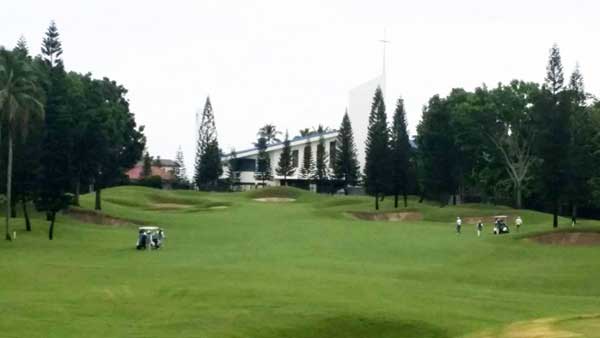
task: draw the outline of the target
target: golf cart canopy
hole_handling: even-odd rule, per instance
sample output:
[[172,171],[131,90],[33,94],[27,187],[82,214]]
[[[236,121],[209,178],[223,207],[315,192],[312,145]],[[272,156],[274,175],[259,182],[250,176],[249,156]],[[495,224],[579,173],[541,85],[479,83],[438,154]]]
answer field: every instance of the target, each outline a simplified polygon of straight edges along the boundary
[[156,231],[160,230],[160,228],[155,226],[143,226],[138,228],[139,231]]

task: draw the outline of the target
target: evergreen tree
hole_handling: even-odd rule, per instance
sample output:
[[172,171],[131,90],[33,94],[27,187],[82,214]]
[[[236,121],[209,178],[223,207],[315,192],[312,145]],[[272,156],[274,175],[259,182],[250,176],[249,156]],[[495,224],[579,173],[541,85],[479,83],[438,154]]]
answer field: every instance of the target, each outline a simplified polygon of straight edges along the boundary
[[42,52],[47,78],[43,83],[47,98],[45,120],[45,134],[43,144],[41,163],[42,165],[40,178],[38,186],[40,190],[36,204],[36,209],[46,211],[49,222],[49,239],[53,239],[53,235],[56,213],[67,206],[70,201],[69,191],[71,186],[72,172],[71,158],[73,147],[73,118],[71,109],[69,105],[68,89],[68,83],[61,56],[62,50],[58,32],[54,23],[52,22],[43,41]]
[[391,130],[390,151],[392,175],[392,186],[395,198],[394,201],[395,208],[398,208],[398,196],[400,192],[403,194],[404,200],[404,206],[407,207],[407,198],[409,170],[410,146],[406,120],[406,116],[404,108],[404,102],[402,98],[398,99]]
[[558,227],[558,217],[561,198],[564,192],[568,162],[568,150],[570,139],[569,128],[571,106],[570,93],[563,90],[564,77],[562,71],[562,65],[558,48],[555,44],[551,50],[547,71],[546,82],[536,100],[534,109],[538,135],[537,140],[537,151],[541,160],[539,179],[542,184],[545,196],[552,206],[553,220],[553,227]]
[[455,170],[454,141],[454,137],[451,127],[451,116],[445,100],[435,94],[424,109],[422,119],[417,128],[417,147],[420,166],[419,168],[424,190],[421,194],[427,194],[440,200],[444,203],[448,201],[444,198],[454,193],[456,185],[454,174]]
[[287,185],[287,177],[293,175],[296,169],[293,166],[292,156],[290,143],[288,134],[286,131],[285,138],[283,143],[283,147],[276,170],[277,175],[284,177],[284,184]]
[[45,38],[43,40],[41,51],[43,56],[43,60],[47,63],[48,66],[52,68],[56,66],[58,62],[63,62],[60,58],[63,52],[61,43],[59,38],[59,34],[58,30],[54,21],[51,21],[50,25],[47,30]]
[[316,149],[314,170],[312,174],[312,179],[316,181],[319,186],[323,185],[324,181],[328,180],[329,176],[328,159],[328,155],[325,147],[325,143],[324,139],[323,134],[320,134],[318,143]]
[[239,161],[235,149],[232,149],[230,153],[228,162],[227,163],[227,168],[228,172],[227,175],[230,185],[231,185],[235,184],[239,182],[237,174],[240,170],[239,165]]
[[257,166],[255,174],[255,178],[262,181],[263,186],[266,181],[272,180],[272,171],[271,166],[270,157],[266,150],[268,146],[267,143],[267,139],[264,137],[259,137],[257,142],[255,145],[258,150],[257,162]]
[[[220,159],[220,152],[218,146],[217,135],[212,105],[209,97],[207,97],[201,119],[198,134],[196,157],[195,164],[194,183],[199,189],[206,186],[216,185],[218,177],[222,174],[222,167]],[[202,166],[207,166],[207,168],[202,168]]]
[[152,176],[152,164],[153,160],[152,158],[146,150],[143,159],[142,175],[141,173],[142,178],[148,178]]
[[587,204],[592,198],[592,192],[590,183],[595,174],[596,168],[593,164],[595,159],[595,153],[599,150],[594,142],[594,137],[598,132],[594,125],[590,112],[586,104],[587,95],[585,91],[582,74],[577,66],[571,77],[568,89],[571,98],[570,139],[568,154],[567,186],[566,191],[571,207],[571,212],[572,224],[575,225],[577,221],[577,216],[578,206]]
[[347,186],[357,184],[359,177],[359,168],[351,123],[346,109],[339,131],[336,142],[336,147],[334,167],[334,174],[336,179],[343,181],[345,194],[348,194]]
[[202,156],[200,159],[201,164],[199,169],[198,176],[199,188],[209,189],[217,186],[219,177],[221,176],[223,172],[221,160],[221,153],[216,139],[208,143]]
[[366,154],[364,173],[365,177],[364,184],[368,193],[375,196],[375,209],[379,210],[379,197],[381,193],[385,194],[388,181],[387,177],[388,175],[389,163],[388,159],[389,153],[389,135],[385,110],[385,104],[381,88],[378,87],[375,93],[369,117],[369,123],[365,150]]
[[176,153],[175,159],[176,165],[174,169],[175,184],[177,188],[188,188],[188,180],[185,165],[183,152],[180,145]]
[[312,156],[312,149],[310,141],[308,139],[303,149],[303,158],[302,165],[300,171],[300,175],[303,179],[307,179],[311,178],[312,174],[314,171],[314,162]]
[[551,94],[555,96],[563,89],[564,83],[564,77],[562,64],[559,47],[555,43],[550,51],[550,55],[548,64],[546,77],[545,79],[547,88]]
[[25,58],[29,57],[29,51],[26,40],[25,40],[24,36],[21,36],[17,42],[17,43],[13,51],[23,58]]

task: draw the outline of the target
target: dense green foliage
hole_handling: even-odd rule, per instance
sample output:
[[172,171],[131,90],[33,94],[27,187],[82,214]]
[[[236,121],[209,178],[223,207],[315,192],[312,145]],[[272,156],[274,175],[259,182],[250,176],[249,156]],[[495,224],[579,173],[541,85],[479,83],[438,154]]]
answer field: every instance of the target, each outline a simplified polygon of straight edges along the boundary
[[[26,214],[28,201],[34,200],[36,208],[46,212],[50,222],[49,237],[53,238],[53,226],[56,212],[64,208],[71,202],[77,205],[81,186],[93,184],[98,195],[96,208],[100,209],[100,189],[122,183],[126,170],[132,167],[140,159],[145,140],[142,127],[138,128],[126,98],[127,90],[122,86],[106,78],[101,80],[93,79],[90,74],[83,75],[75,72],[66,72],[62,57],[63,51],[57,26],[52,22],[46,33],[41,49],[42,54],[35,58],[29,57],[26,41],[22,37],[13,51],[2,50],[0,61],[0,70],[7,70],[15,84],[5,81],[0,82],[0,93],[16,93],[13,99],[3,100],[0,94],[0,111],[4,117],[1,121],[3,130],[9,130],[2,137],[2,151],[9,159],[7,167],[7,185],[3,187],[8,197],[7,208],[15,209],[14,201],[18,198]],[[19,172],[12,173],[13,150],[16,168]],[[26,229],[30,229],[30,222],[25,218]],[[17,141],[13,149],[13,136],[18,136]],[[11,196],[14,187],[16,199]]]
[[324,138],[322,133],[319,133],[319,137],[318,142],[316,148],[315,157],[315,161],[314,170],[311,178],[319,184],[323,184],[327,180],[328,180],[330,175],[329,168],[328,163],[329,165],[328,154],[326,150]]
[[387,191],[389,180],[389,159],[388,155],[389,149],[389,133],[384,100],[381,88],[378,86],[374,96],[369,117],[369,123],[365,148],[366,157],[364,171],[364,184],[367,192],[375,196],[375,208],[379,210],[379,195],[383,194]]
[[276,174],[284,177],[283,181],[287,186],[287,177],[293,175],[296,170],[297,169],[293,166],[293,162],[289,136],[286,131],[285,138],[283,144],[282,152],[280,155],[277,168],[276,169]]
[[334,170],[334,177],[338,180],[342,181],[345,190],[350,185],[356,185],[359,180],[359,167],[351,122],[347,112],[346,111],[343,117],[338,133],[336,141],[335,160],[333,168]]
[[488,201],[512,204],[518,208],[529,206],[553,212],[553,225],[557,227],[559,214],[570,214],[575,224],[579,207],[588,209],[597,207],[599,203],[595,191],[600,174],[596,169],[600,163],[600,131],[595,114],[597,104],[592,102],[584,89],[583,77],[578,69],[573,73],[569,85],[565,86],[561,59],[558,47],[554,46],[551,51],[547,69],[546,82],[542,85],[514,80],[508,85],[499,84],[496,88],[489,89],[484,86],[469,92],[462,89],[455,89],[446,97],[434,96],[425,108],[422,119],[417,129],[417,161],[419,172],[419,180],[423,195],[448,204],[448,198],[466,200],[477,198]]
[[[246,193],[223,194],[188,191],[163,191],[134,187],[121,187],[104,190],[104,212],[115,217],[162,226],[168,235],[163,250],[142,252],[134,250],[138,227],[86,224],[68,216],[59,216],[57,234],[62,240],[51,244],[41,230],[44,215],[34,214],[31,234],[20,230],[14,243],[0,243],[1,262],[0,297],[0,326],[8,336],[56,338],[83,337],[173,337],[340,338],[455,337],[496,337],[493,333],[512,324],[543,318],[565,318],[598,313],[600,258],[596,247],[543,246],[521,238],[526,235],[549,229],[548,215],[525,210],[471,204],[443,208],[431,203],[410,203],[413,211],[422,213],[423,221],[397,223],[364,221],[352,218],[347,212],[371,210],[371,201],[368,197],[315,195],[295,189],[262,189]],[[457,214],[465,218],[501,214],[522,216],[525,222],[520,235],[492,236],[487,222],[481,239],[476,237],[474,225],[466,222],[462,236],[453,232],[453,220]],[[297,203],[257,203],[253,198],[273,196],[297,198]],[[86,209],[94,208],[94,195],[82,195],[81,204]],[[583,220],[579,226],[599,230],[599,223]],[[383,210],[395,211],[391,198],[380,203]],[[572,327],[568,327],[575,332],[594,329],[584,326]],[[229,206],[225,209],[210,209],[215,206]],[[559,218],[565,226],[570,220]]]
[[194,183],[198,189],[212,189],[217,186],[219,177],[222,175],[223,171],[221,160],[221,152],[218,145],[217,133],[215,123],[212,105],[209,97],[207,97],[200,122],[198,133],[194,178]]
[[396,108],[393,118],[390,134],[390,166],[392,174],[391,180],[392,192],[394,196],[394,206],[398,208],[398,197],[401,192],[404,199],[404,206],[407,207],[407,198],[409,187],[410,163],[411,149],[410,145],[403,99],[399,99]]
[[257,165],[255,174],[255,178],[261,181],[264,186],[265,182],[272,179],[272,173],[271,160],[269,155],[267,151],[268,143],[266,137],[260,136],[257,141],[255,145],[258,150]]

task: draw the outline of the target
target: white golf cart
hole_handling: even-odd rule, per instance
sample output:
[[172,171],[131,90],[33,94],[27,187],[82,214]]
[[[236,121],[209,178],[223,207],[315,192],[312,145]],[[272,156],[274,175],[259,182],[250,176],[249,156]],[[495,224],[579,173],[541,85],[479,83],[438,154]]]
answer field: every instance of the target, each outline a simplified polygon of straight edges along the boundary
[[136,250],[157,249],[161,248],[166,237],[164,231],[160,227],[152,226],[142,226],[138,228],[138,240],[136,246]]
[[502,215],[498,216],[494,216],[495,220],[493,230],[493,234],[497,235],[502,234],[506,234],[510,233],[510,229],[506,223],[508,216]]

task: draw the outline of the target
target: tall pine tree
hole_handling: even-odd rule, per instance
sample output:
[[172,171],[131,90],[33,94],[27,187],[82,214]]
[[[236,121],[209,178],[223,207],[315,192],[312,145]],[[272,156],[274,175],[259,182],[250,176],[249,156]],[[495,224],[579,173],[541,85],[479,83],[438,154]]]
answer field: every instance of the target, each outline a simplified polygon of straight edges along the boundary
[[314,170],[314,162],[312,154],[312,147],[309,139],[307,141],[303,149],[303,156],[302,165],[300,171],[300,176],[304,179],[310,179]]
[[348,194],[348,186],[357,184],[359,177],[359,168],[351,123],[347,110],[343,117],[341,125],[339,129],[336,144],[335,160],[334,165],[334,175],[337,180],[343,181],[344,190],[346,195]]
[[212,106],[209,97],[207,97],[201,118],[198,133],[197,148],[196,153],[194,177],[194,184],[200,189],[209,186],[215,186],[219,177],[222,173],[222,167],[218,145],[216,129]]
[[49,239],[53,239],[54,225],[57,212],[67,206],[70,199],[67,194],[70,189],[72,174],[71,157],[73,145],[72,133],[73,121],[72,112],[68,102],[67,80],[66,75],[61,57],[62,49],[58,31],[54,22],[52,22],[46,33],[42,47],[42,58],[44,62],[47,79],[44,83],[44,88],[47,97],[45,121],[45,134],[41,162],[42,167],[38,186],[40,190],[36,204],[37,209],[46,211],[47,218],[50,222],[49,231]]
[[392,182],[392,187],[394,195],[394,204],[396,209],[398,206],[398,195],[402,193],[404,200],[404,206],[407,207],[407,201],[410,151],[410,146],[406,120],[406,114],[404,108],[404,100],[401,98],[398,100],[392,123],[390,145],[391,154],[390,152]]
[[364,173],[365,177],[364,183],[367,192],[375,197],[375,209],[379,211],[379,198],[380,194],[385,194],[388,181],[389,165],[388,156],[389,158],[389,135],[385,110],[385,105],[382,91],[379,86],[375,92],[369,118],[369,123],[366,144],[366,153]]
[[312,175],[312,179],[316,181],[318,186],[318,189],[322,189],[325,182],[329,179],[328,156],[325,146],[324,138],[322,133],[320,133],[319,138],[316,149],[314,170]]
[[555,44],[551,50],[547,70],[546,81],[540,94],[536,99],[534,110],[537,128],[537,150],[542,161],[539,175],[546,198],[550,202],[553,215],[553,227],[558,227],[558,217],[561,200],[566,183],[568,162],[567,158],[570,139],[569,131],[570,113],[572,104],[569,92],[564,90],[564,78],[559,48]]
[[272,178],[272,171],[270,157],[267,151],[268,144],[267,142],[267,138],[260,136],[257,141],[255,145],[258,150],[256,171],[255,176],[256,179],[261,181],[264,186],[266,181],[270,181]]
[[594,138],[598,132],[595,127],[586,104],[587,95],[584,86],[583,78],[578,65],[577,66],[571,77],[568,88],[571,101],[570,132],[570,139],[568,155],[567,186],[566,190],[571,208],[572,225],[576,225],[577,220],[578,206],[587,204],[591,199],[592,191],[589,183],[593,178],[597,169],[593,164],[594,162],[595,154],[598,150],[595,145]]
[[176,153],[175,160],[176,164],[174,172],[175,183],[175,187],[181,189],[189,189],[189,184],[187,176],[187,172],[185,166],[184,155],[180,145]]
[[278,162],[278,166],[276,170],[277,175],[284,177],[284,185],[287,185],[287,177],[293,175],[296,169],[293,165],[292,155],[291,151],[291,147],[288,133],[286,131],[285,138],[283,144],[283,148]]

